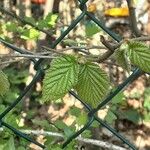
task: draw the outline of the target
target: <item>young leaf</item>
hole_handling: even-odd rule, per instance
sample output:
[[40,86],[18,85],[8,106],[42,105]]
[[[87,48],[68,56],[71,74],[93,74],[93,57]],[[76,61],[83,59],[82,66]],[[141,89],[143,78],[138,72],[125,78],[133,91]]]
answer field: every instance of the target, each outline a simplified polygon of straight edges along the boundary
[[43,82],[43,102],[54,100],[56,100],[64,96],[68,91],[69,90],[75,86],[78,80],[78,75],[79,69],[78,64],[75,57],[71,56],[63,56],[58,58],[57,58],[52,61],[50,69],[47,71]]
[[32,24],[36,25],[36,22],[34,18],[33,17],[29,17],[25,16],[25,18],[24,18],[26,22],[32,23]]
[[39,35],[40,35],[39,31],[35,30],[37,29],[31,28],[26,30],[25,30],[21,36],[22,39],[29,40],[34,40],[38,39]]
[[144,92],[144,108],[145,108],[150,111],[150,88],[146,88]]
[[37,26],[41,29],[47,28],[48,26],[46,21],[42,19],[43,20],[39,20],[37,24]]
[[115,56],[117,63],[118,64],[124,69],[128,71],[129,72],[131,68],[131,65],[129,59],[127,55],[127,45],[123,45],[125,44],[121,45],[121,47],[117,50],[115,52]]
[[87,115],[85,112],[81,112],[80,117],[79,115],[76,119],[77,124],[80,126],[86,124],[87,120],[88,120]]
[[93,22],[92,23],[91,21],[87,23],[85,27],[85,32],[87,37],[91,37],[95,34],[99,32],[100,32],[100,28]]
[[16,32],[17,31],[17,27],[16,23],[8,22],[6,25],[6,30],[10,32]]
[[1,69],[0,71],[0,96],[4,96],[8,91],[9,90],[10,84],[6,75]]
[[115,114],[110,110],[107,112],[106,118],[105,116],[105,119],[108,124],[112,124],[117,118]]
[[129,109],[126,111],[122,113],[125,115],[122,115],[123,118],[128,120],[136,124],[139,123],[139,122],[141,119],[140,113],[135,109]]
[[149,97],[145,97],[144,102],[144,108],[145,108],[150,111],[150,95]]
[[11,150],[15,150],[16,149],[15,146],[14,141],[14,137],[12,135],[7,143],[6,149]]
[[85,64],[81,64],[80,66],[79,79],[78,83],[76,87],[77,92],[82,99],[89,104],[94,107],[96,107],[104,97],[107,93],[109,88],[110,82],[109,84],[109,79],[107,75],[104,71],[100,69],[98,65],[88,62]]
[[132,42],[130,42],[132,41],[128,42],[128,52],[129,58],[131,62],[132,63],[136,66],[138,67],[142,70],[146,72],[150,72],[150,47],[141,42],[134,42],[136,41]]
[[64,42],[63,43],[68,46],[77,46],[78,45],[77,41],[75,41],[71,39],[66,39],[62,41]]
[[45,17],[47,18],[44,19],[48,26],[49,25],[50,27],[54,27],[56,23],[56,21],[58,17],[58,15],[50,13]]
[[121,104],[125,98],[125,96],[123,92],[118,93],[113,99],[112,97],[112,102],[111,100],[112,104]]

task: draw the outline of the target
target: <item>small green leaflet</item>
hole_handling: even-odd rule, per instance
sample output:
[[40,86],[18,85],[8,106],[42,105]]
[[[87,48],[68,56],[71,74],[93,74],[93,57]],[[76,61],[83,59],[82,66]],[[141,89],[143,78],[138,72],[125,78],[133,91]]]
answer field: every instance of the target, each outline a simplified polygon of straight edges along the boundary
[[58,15],[50,13],[49,13],[44,20],[45,20],[46,23],[50,26],[54,27],[56,23],[56,21],[58,17]]
[[25,16],[25,18],[24,18],[26,22],[30,23],[34,25],[36,25],[36,22],[34,18],[33,17],[29,17]]
[[139,112],[137,111],[139,110],[133,109],[129,109],[123,112],[124,115],[122,115],[123,119],[126,119],[136,124],[137,124],[141,121],[141,117]]
[[77,84],[78,78],[79,67],[76,58],[73,56],[66,55],[57,58],[52,61],[51,66],[49,70],[47,70],[43,83],[43,97],[42,101],[44,102],[54,100],[56,100],[63,97],[68,91],[69,90],[71,89]]
[[112,124],[117,118],[115,114],[110,110],[108,110],[106,117],[105,115],[105,120],[108,124]]
[[96,107],[100,102],[106,95],[108,93],[110,84],[109,79],[107,75],[104,71],[99,68],[99,66],[90,62],[85,63],[87,64],[80,64],[80,68],[79,79],[77,86],[75,87],[79,96],[87,103],[91,105],[92,107]]
[[132,64],[133,64],[138,67],[142,70],[146,72],[150,72],[150,47],[141,42],[134,41],[130,41],[126,44],[128,44],[128,52],[129,58]]
[[129,59],[127,55],[127,48],[128,48],[126,44],[124,44],[120,46],[120,48],[115,51],[115,56],[117,63],[118,64],[124,69],[128,71],[129,73],[131,69],[131,65]]
[[6,139],[8,140],[2,140],[1,138],[0,143],[0,150],[16,150],[14,142],[14,137],[12,136],[8,139],[10,140]]
[[18,27],[17,27],[16,23],[8,22],[6,25],[6,30],[9,32],[16,32]]
[[144,92],[144,108],[145,108],[150,111],[150,88],[146,88]]
[[9,90],[10,84],[6,75],[1,69],[0,71],[0,96],[4,96],[8,91]]
[[85,32],[87,37],[91,37],[95,34],[101,31],[100,30],[100,29],[94,22],[90,21],[91,22],[87,22],[85,26]]
[[50,13],[44,18],[46,19],[39,20],[37,24],[37,26],[41,29],[54,27],[56,23],[56,21],[58,17],[58,15]]
[[34,40],[38,39],[38,36],[39,38],[40,32],[39,31],[33,28],[28,29],[24,30],[22,35],[21,36],[22,39],[29,40]]
[[87,120],[88,120],[87,115],[85,112],[81,112],[80,114],[76,119],[77,124],[80,126],[86,124]]
[[63,43],[68,46],[78,46],[78,42],[74,40],[70,39],[67,39],[63,40]]

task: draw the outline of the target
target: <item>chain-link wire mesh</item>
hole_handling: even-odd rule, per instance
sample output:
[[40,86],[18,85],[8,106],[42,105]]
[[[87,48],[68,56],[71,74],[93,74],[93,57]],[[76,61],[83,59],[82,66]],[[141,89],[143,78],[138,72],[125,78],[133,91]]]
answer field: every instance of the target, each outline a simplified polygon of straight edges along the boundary
[[[128,141],[125,137],[120,134],[113,128],[109,126],[109,125],[99,118],[98,118],[96,114],[98,110],[102,108],[111,101],[113,97],[115,97],[118,93],[140,76],[142,73],[139,69],[135,69],[131,75],[121,84],[102,101],[97,107],[98,108],[93,109],[81,99],[80,98],[74,91],[69,91],[69,93],[81,102],[87,110],[88,112],[87,117],[88,115],[88,120],[86,124],[78,131],[68,138],[64,143],[62,147],[63,148],[64,148],[74,139],[91,126],[94,121],[96,121],[102,126],[109,130],[112,133],[124,143],[128,145],[130,149],[135,150],[136,150],[136,147]],[[36,71],[36,74],[31,82],[20,95],[9,107],[5,109],[5,111],[0,114],[0,126],[3,127],[3,126],[9,129],[16,134],[16,135],[25,139],[28,141],[33,143],[44,149],[46,147],[45,146],[34,140],[29,137],[29,136],[3,121],[3,118],[19,103],[28,92],[31,88],[40,78],[44,73],[44,70],[41,65],[44,60],[45,59],[39,59],[38,62],[35,58],[30,60],[34,63],[34,67]],[[60,36],[60,37],[56,39],[50,48],[54,48],[63,40],[65,36],[69,34],[70,31],[74,29],[79,22],[86,16],[87,16],[93,21],[103,30],[111,37],[116,41],[119,42],[123,39],[111,31],[106,27],[105,27],[103,23],[99,20],[91,13],[87,11],[87,9],[86,4],[88,0],[79,0],[80,5],[79,6],[82,12],[81,13],[69,26]],[[0,42],[2,43],[9,48],[20,53],[24,53],[24,50],[13,45],[5,41],[1,38],[0,37]]]

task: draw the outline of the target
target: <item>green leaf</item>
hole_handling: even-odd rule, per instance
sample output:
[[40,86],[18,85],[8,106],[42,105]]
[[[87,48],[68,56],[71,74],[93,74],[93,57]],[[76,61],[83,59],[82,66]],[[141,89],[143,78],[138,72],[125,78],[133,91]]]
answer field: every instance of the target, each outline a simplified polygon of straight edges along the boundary
[[87,103],[94,107],[96,107],[106,95],[108,93],[110,84],[109,79],[107,75],[104,71],[100,69],[98,65],[88,62],[85,64],[80,64],[80,68],[79,79],[77,86],[75,87],[79,96],[80,96],[82,100],[83,100]]
[[150,88],[146,88],[146,90],[144,92],[144,107],[148,110],[150,111]]
[[81,134],[83,138],[91,138],[92,134],[90,130],[86,130]]
[[35,124],[42,127],[42,128],[47,129],[51,126],[50,125],[48,121],[47,120],[33,119],[32,120],[33,124]]
[[64,133],[67,138],[69,138],[74,132],[70,129],[72,128],[66,127],[68,128],[64,128]]
[[144,106],[146,109],[150,111],[150,96],[146,97],[145,96],[144,102]]
[[58,17],[58,15],[50,13],[49,13],[44,20],[47,24],[48,25],[51,27],[51,26],[54,27],[56,23],[56,21]]
[[0,113],[2,113],[5,109],[6,108],[5,105],[0,104]]
[[67,39],[63,40],[63,43],[68,46],[77,46],[79,44],[77,42],[71,39]]
[[10,32],[16,32],[17,30],[17,25],[15,23],[9,22],[6,24],[6,30]]
[[130,109],[124,112],[123,118],[128,120],[136,124],[139,123],[140,119],[141,119],[140,115],[138,111],[134,109]]
[[150,122],[150,113],[146,111],[143,113],[143,118],[145,122]]
[[60,129],[64,129],[68,127],[63,121],[58,120],[55,122],[55,126]]
[[47,28],[48,26],[46,21],[44,20],[40,20],[39,19],[38,24],[37,26],[41,29]]
[[81,112],[81,109],[76,107],[72,107],[69,111],[70,114],[77,117],[80,116]]
[[66,55],[55,59],[52,61],[50,69],[47,70],[43,83],[43,102],[49,101],[56,100],[64,96],[69,90],[75,86],[78,80],[78,75],[79,69],[76,58],[73,56]]
[[16,149],[19,150],[26,150],[25,147],[21,146],[20,146]]
[[115,114],[110,110],[108,110],[107,114],[105,118],[105,119],[108,124],[112,124],[117,118]]
[[94,22],[90,21],[91,22],[86,23],[85,28],[85,32],[87,37],[91,37],[95,34],[101,31],[100,30],[100,29]]
[[28,29],[24,30],[21,36],[22,39],[29,40],[37,40],[40,34],[39,31],[33,28]]
[[18,125],[18,120],[20,120],[19,116],[17,116],[14,114],[11,113],[7,115],[4,120],[6,123],[11,125],[16,128],[20,127]]
[[134,42],[136,41],[132,42],[130,42],[132,41],[128,42],[128,52],[129,58],[131,62],[132,63],[136,66],[138,67],[142,70],[146,72],[150,72],[150,47],[141,42]]
[[33,17],[29,17],[25,16],[25,18],[24,18],[26,22],[33,23],[31,24],[36,25],[36,22],[34,18]]
[[63,121],[58,120],[55,122],[55,126],[60,129],[63,130],[66,137],[70,137],[74,132],[72,127],[67,126]]
[[117,64],[121,66],[121,67],[129,72],[130,72],[131,68],[131,65],[129,59],[127,55],[127,46],[128,45],[124,44],[120,46],[120,48],[115,51],[115,56]]
[[118,104],[122,103],[122,102],[125,98],[124,94],[125,93],[121,92],[119,93],[113,98],[111,102],[113,103],[111,104]]
[[7,76],[1,69],[0,71],[0,96],[4,96],[9,90],[10,84],[8,80]]
[[79,115],[76,119],[77,124],[81,126],[82,125],[86,124],[86,123],[88,119],[87,114],[85,112],[81,112],[80,117]]
[[4,150],[4,148],[5,148],[7,144],[7,140],[0,139],[0,150]]
[[15,147],[14,143],[14,139],[13,136],[11,136],[8,142],[7,143],[7,144],[3,150],[16,150]]

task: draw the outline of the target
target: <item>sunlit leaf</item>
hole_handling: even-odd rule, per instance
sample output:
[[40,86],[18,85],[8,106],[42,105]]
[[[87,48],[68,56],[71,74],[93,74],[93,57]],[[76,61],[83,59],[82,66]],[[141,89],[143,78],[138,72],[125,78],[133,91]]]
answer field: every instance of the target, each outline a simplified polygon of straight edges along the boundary
[[127,53],[127,46],[128,45],[124,44],[120,46],[120,48],[115,51],[115,57],[118,65],[122,66],[121,67],[129,72],[130,72],[131,68],[131,66]]
[[136,41],[132,42],[130,42],[132,41],[128,42],[128,52],[129,58],[132,64],[133,64],[138,67],[142,70],[146,72],[150,72],[150,47],[145,44],[141,42],[134,42]]
[[85,32],[87,37],[91,37],[95,34],[99,32],[100,32],[100,28],[93,22],[89,21],[91,22],[87,22],[85,26]]
[[87,103],[94,107],[96,107],[106,95],[108,93],[110,84],[109,79],[107,75],[104,71],[100,69],[98,65],[88,62],[85,64],[80,64],[80,67],[79,80],[77,85],[76,88],[78,94],[81,98],[82,99]]
[[1,69],[0,72],[0,96],[4,96],[8,91],[9,90],[10,84],[8,80],[7,76]]
[[58,17],[58,15],[50,13],[46,16],[45,20],[49,26],[50,26],[54,27],[56,23],[56,21]]
[[33,17],[29,17],[25,16],[25,18],[24,18],[26,22],[32,23],[34,26],[36,23],[36,22],[34,18]]
[[38,39],[38,38],[40,34],[41,33],[37,30],[33,28],[29,28],[31,29],[27,29],[24,31],[23,32],[21,36],[22,39],[29,40],[34,40]]
[[117,118],[115,114],[110,110],[109,109],[105,118],[105,120],[108,124],[112,124]]
[[75,86],[78,80],[78,75],[79,69],[78,64],[75,57],[71,56],[63,56],[58,58],[57,58],[52,61],[50,69],[47,70],[43,83],[43,97],[42,101],[44,102],[49,101],[56,100],[64,96],[68,91],[69,90]]
[[6,30],[10,32],[16,32],[17,31],[17,27],[16,23],[8,22],[6,25]]

